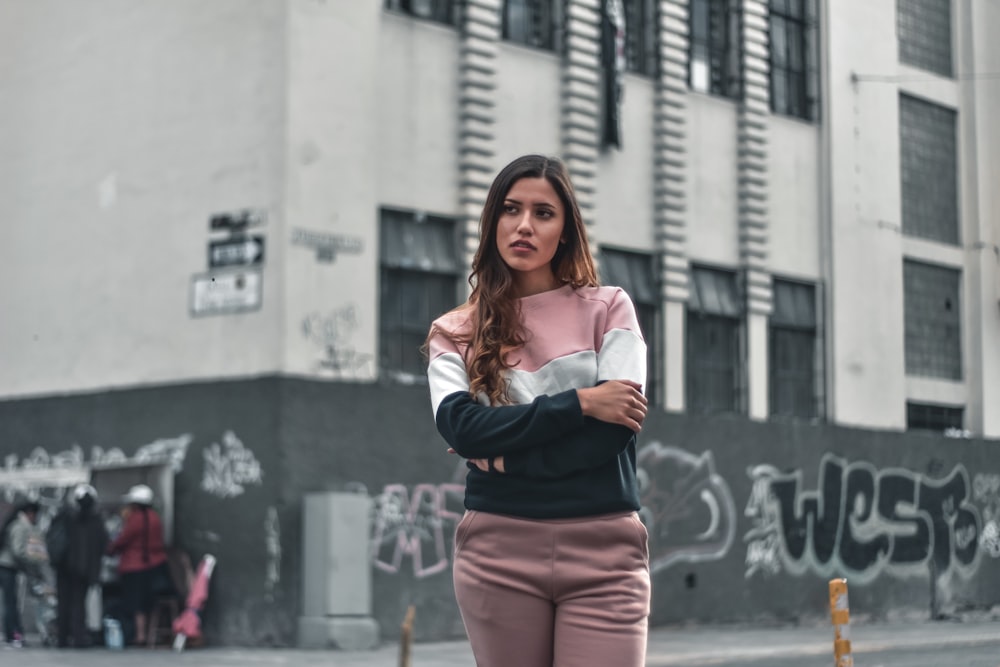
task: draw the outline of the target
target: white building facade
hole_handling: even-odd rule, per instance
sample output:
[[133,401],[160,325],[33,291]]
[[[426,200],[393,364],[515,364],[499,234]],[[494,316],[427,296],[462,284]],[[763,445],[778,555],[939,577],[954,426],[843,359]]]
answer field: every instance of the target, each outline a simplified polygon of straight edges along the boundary
[[[858,459],[864,450],[838,450],[829,439],[918,438],[924,449],[903,467],[939,459],[965,481],[959,500],[979,500],[977,536],[1000,510],[974,495],[968,468],[1000,471],[989,441],[1000,438],[1000,180],[1000,41],[1000,6],[989,0],[298,0],[240,0],[76,3],[38,0],[0,6],[0,308],[0,396],[8,421],[0,442],[12,478],[32,460],[54,466],[76,444],[80,463],[98,463],[88,448],[119,448],[128,459],[136,446],[187,431],[195,449],[231,428],[241,446],[203,447],[205,466],[184,466],[188,488],[228,499],[205,481],[211,452],[229,453],[248,493],[268,490],[250,509],[253,526],[270,526],[258,560],[273,576],[244,625],[210,624],[224,641],[251,642],[265,632],[285,642],[292,632],[267,611],[285,582],[297,580],[295,528],[281,538],[276,562],[271,516],[295,523],[302,491],[360,480],[379,506],[395,477],[348,454],[337,436],[289,417],[327,408],[349,417],[351,409],[296,392],[364,400],[362,411],[402,399],[426,420],[418,440],[434,442],[419,349],[432,318],[463,300],[481,207],[494,173],[524,152],[558,155],[568,163],[605,282],[622,284],[636,302],[650,350],[650,394],[664,421],[645,437],[671,443],[670,418],[683,419],[691,450],[708,451],[697,424],[738,423],[762,449],[773,427],[790,449],[813,450],[803,468],[828,455]],[[212,416],[150,420],[123,406],[148,390],[159,401],[212,401]],[[679,560],[694,564],[736,558],[737,581],[751,581],[750,554],[736,554],[731,539]],[[754,456],[731,467],[729,506],[745,504],[757,479],[745,477]],[[193,550],[209,550],[216,527],[185,521],[179,510],[177,527]],[[391,435],[414,427],[400,422],[384,433],[351,426],[352,438],[380,440],[379,458],[396,457]],[[79,401],[94,401],[103,422],[135,424],[124,442],[115,426],[93,427]],[[235,426],[247,412],[275,430],[258,442]],[[856,566],[812,553],[810,573],[822,576]],[[393,618],[393,598],[375,581],[375,615]],[[964,583],[994,561],[976,555],[958,574]],[[942,433],[976,442],[964,460]],[[233,391],[253,394],[227,417],[225,398]],[[397,573],[375,545],[375,577]],[[884,604],[920,607],[919,594],[901,593]],[[940,598],[961,600],[966,584],[946,584]],[[699,619],[727,618],[706,602]],[[68,415],[53,431],[45,410]],[[413,568],[418,584],[428,585],[428,567]],[[428,635],[455,635],[454,620]],[[415,498],[421,478],[401,480]],[[246,606],[235,590],[220,599]],[[795,572],[788,547],[783,572]],[[654,618],[674,618],[654,604]],[[779,619],[797,612],[770,608]]]

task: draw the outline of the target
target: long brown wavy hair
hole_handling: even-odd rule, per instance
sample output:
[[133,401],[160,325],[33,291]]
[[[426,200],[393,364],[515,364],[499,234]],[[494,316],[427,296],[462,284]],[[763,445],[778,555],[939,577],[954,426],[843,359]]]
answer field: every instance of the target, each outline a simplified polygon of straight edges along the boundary
[[525,343],[528,333],[524,329],[511,270],[503,260],[497,247],[497,228],[506,197],[514,184],[522,178],[545,178],[553,188],[563,204],[564,216],[563,238],[551,262],[553,274],[560,283],[575,287],[599,285],[590,250],[585,227],[566,165],[558,158],[539,155],[526,155],[515,159],[500,171],[491,185],[479,223],[479,243],[468,280],[472,289],[468,302],[455,310],[468,312],[470,326],[467,333],[452,333],[433,327],[426,341],[440,334],[465,347],[465,363],[470,382],[470,391],[474,396],[484,393],[493,405],[510,403],[509,384],[503,374],[511,366],[506,359],[508,354]]

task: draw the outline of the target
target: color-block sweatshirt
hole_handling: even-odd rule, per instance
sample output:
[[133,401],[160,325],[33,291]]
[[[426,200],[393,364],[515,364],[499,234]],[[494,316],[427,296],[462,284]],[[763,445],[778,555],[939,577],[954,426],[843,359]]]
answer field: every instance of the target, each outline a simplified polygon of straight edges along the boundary
[[[449,445],[465,459],[504,457],[505,472],[483,472],[470,463],[466,481],[465,508],[528,518],[570,518],[639,509],[635,461],[635,433],[626,427],[583,416],[576,390],[611,380],[628,379],[645,386],[646,350],[630,298],[618,287],[587,287],[575,289],[568,285],[518,300],[527,333],[526,344],[507,356],[511,366],[506,373],[513,405],[491,406],[486,395],[472,397],[462,349],[440,334],[430,340],[428,378],[437,428]],[[470,328],[467,311],[452,311],[434,322],[441,330],[462,334]]]

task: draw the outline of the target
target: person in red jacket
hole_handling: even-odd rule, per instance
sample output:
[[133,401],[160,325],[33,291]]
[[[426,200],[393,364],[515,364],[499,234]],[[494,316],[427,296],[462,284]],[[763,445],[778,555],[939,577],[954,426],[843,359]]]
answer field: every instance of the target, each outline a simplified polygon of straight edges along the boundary
[[120,556],[118,568],[121,578],[124,605],[127,612],[133,614],[135,619],[134,644],[145,644],[147,636],[147,618],[157,596],[170,580],[161,518],[153,507],[153,492],[148,486],[140,484],[132,487],[124,497],[123,524],[121,532],[108,547],[108,554]]

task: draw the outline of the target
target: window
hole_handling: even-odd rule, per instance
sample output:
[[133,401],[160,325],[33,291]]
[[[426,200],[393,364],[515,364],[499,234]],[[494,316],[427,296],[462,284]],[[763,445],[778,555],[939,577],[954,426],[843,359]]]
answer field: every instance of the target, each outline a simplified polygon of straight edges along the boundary
[[690,37],[689,72],[689,85],[694,90],[737,99],[741,98],[740,35],[739,0],[691,0],[689,5]]
[[460,281],[458,227],[454,220],[415,212],[382,208],[381,213],[380,350],[380,367],[388,376],[408,381],[420,381],[426,376],[426,362],[420,351],[433,319],[457,305]]
[[700,267],[691,267],[691,286],[686,325],[686,399],[689,412],[739,412],[741,407],[743,374],[741,370],[740,334],[742,311],[734,272]]
[[770,30],[770,93],[771,109],[776,113],[814,121],[818,116],[817,17],[816,0],[770,0],[769,26]]
[[770,319],[769,346],[769,406],[771,415],[776,416],[812,419],[820,417],[821,389],[819,381],[821,364],[817,323],[816,290],[813,285],[777,279],[773,279],[774,309]]
[[957,380],[962,378],[960,299],[959,295],[961,275],[958,270],[910,260],[904,260],[905,369],[908,375]]
[[952,55],[951,0],[896,0],[897,20],[898,51],[900,62],[948,77],[953,75]]
[[414,16],[442,23],[453,25],[460,25],[461,0],[385,0],[385,8],[406,12]]
[[556,20],[553,0],[505,0],[503,14],[503,37],[508,40],[522,44],[548,50],[555,50]]
[[901,198],[901,221],[904,234],[955,245],[960,244],[958,202],[957,115],[954,110],[907,95],[899,95]]
[[626,63],[629,71],[654,77],[658,68],[657,21],[656,0],[625,0],[624,4],[626,29],[625,33],[626,45]]
[[659,370],[660,358],[660,302],[655,260],[656,256],[607,248],[602,248],[600,264],[603,284],[620,286],[629,294],[636,309],[641,331],[647,346],[647,380],[644,392],[651,403],[656,403],[660,392],[660,375]]
[[960,407],[913,403],[909,401],[906,406],[907,410],[907,429],[913,430],[918,429],[942,432],[952,429],[962,430],[964,409]]

